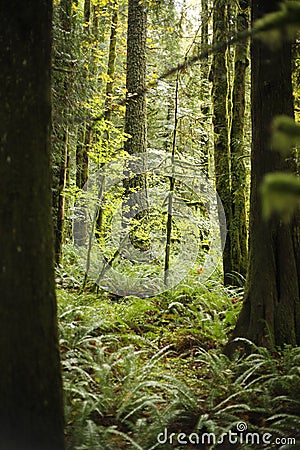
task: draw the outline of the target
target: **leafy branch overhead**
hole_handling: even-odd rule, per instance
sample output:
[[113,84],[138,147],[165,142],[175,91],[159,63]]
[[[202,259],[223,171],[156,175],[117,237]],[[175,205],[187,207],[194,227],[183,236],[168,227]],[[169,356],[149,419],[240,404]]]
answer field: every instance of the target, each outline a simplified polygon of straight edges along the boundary
[[208,56],[240,42],[252,36],[260,39],[273,46],[276,45],[280,45],[285,39],[293,40],[300,28],[300,5],[299,0],[288,0],[280,5],[280,10],[276,12],[267,14],[262,18],[255,21],[252,27],[248,30],[238,32],[228,39],[225,39],[218,44],[209,46],[206,50],[195,56],[190,58],[167,71],[160,76],[158,78],[153,84],[157,84],[157,81],[164,80],[178,71],[185,69],[199,61],[207,58]]
[[[226,38],[214,45],[210,45],[199,53],[189,58],[185,58],[184,61],[173,66],[160,75],[156,75],[147,85],[144,91],[138,93],[134,93],[135,98],[144,95],[147,90],[155,88],[159,82],[165,80],[178,72],[183,71],[192,66],[198,62],[206,60],[211,55],[224,50],[245,40],[250,37],[259,38],[271,46],[277,46],[281,44],[284,39],[293,40],[300,27],[300,5],[298,0],[288,0],[282,4],[279,11],[267,14],[262,19],[258,19],[253,25],[252,28],[235,33],[234,35],[227,39]],[[92,121],[97,121],[102,119],[103,115],[89,118]],[[117,105],[125,105],[127,100],[120,100]]]

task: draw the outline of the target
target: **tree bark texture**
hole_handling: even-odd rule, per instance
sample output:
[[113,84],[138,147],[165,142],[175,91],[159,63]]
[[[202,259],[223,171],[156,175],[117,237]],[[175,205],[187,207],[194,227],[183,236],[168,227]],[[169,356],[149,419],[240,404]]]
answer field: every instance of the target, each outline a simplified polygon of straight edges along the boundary
[[[246,72],[248,64],[248,41],[245,40],[236,44],[235,51],[233,96],[232,99],[233,106],[232,113],[232,120],[230,140],[231,170],[231,178],[232,218],[230,226],[231,252],[231,260],[232,266],[231,271],[240,274],[245,278],[247,269],[247,236],[246,213],[246,169],[244,159],[245,154],[244,147],[245,100]],[[238,5],[237,22],[237,32],[241,32],[248,29],[249,17],[248,9],[249,5],[249,0],[240,0]],[[234,275],[230,283],[235,284],[236,279]]]
[[[208,46],[209,23],[209,17],[208,0],[201,0],[201,45],[199,49],[199,53],[203,52],[203,51],[207,50]],[[205,80],[207,80],[209,75],[209,64],[208,57],[205,57],[201,63],[201,77]]]
[[[111,22],[111,31],[109,45],[108,61],[108,65],[107,70],[108,80],[106,84],[104,118],[107,125],[107,127],[103,134],[103,146],[106,152],[106,156],[110,155],[109,154],[110,148],[110,139],[109,124],[111,120],[112,114],[112,100],[113,90],[115,71],[116,53],[117,37],[118,13],[119,6],[118,5],[118,1],[116,0],[113,5],[112,17]],[[101,235],[103,227],[104,211],[102,204],[101,205],[98,212],[97,223],[97,228],[98,236]],[[103,184],[105,184],[105,179],[103,179]]]
[[[146,2],[138,0],[129,0],[128,7],[127,53],[126,91],[127,90],[125,121],[125,127],[124,131],[130,136],[124,144],[124,150],[129,154],[144,153],[147,149],[147,120],[146,97],[146,49],[147,27],[147,7]],[[123,203],[123,223],[124,229],[130,223],[132,218],[138,219],[141,224],[141,219],[146,217],[143,211],[137,211],[141,208],[129,199]],[[138,189],[146,190],[146,178],[145,174],[130,176],[123,183],[125,190],[125,198],[133,192]],[[145,247],[144,242],[140,242],[133,232],[130,235],[131,241],[141,248]]]
[[[250,208],[250,228],[249,255],[250,261],[246,292],[242,310],[232,337],[243,336],[259,344],[271,348],[275,345],[289,344],[293,345],[300,344],[300,320],[299,275],[300,258],[299,243],[299,222],[285,223],[275,215],[267,222],[262,216],[260,186],[265,174],[274,171],[294,171],[295,167],[292,158],[284,159],[280,154],[273,151],[270,145],[271,125],[272,120],[276,115],[283,114],[293,116],[293,104],[291,74],[291,44],[284,42],[281,48],[273,50],[259,40],[253,40],[251,54],[252,70],[252,166]],[[252,0],[252,22],[266,14],[278,9],[278,2]]]
[[0,15],[3,25],[0,31],[0,182],[1,189],[0,204],[0,246],[1,252],[0,275],[0,359],[1,363],[0,404],[0,448],[4,450],[64,450],[62,388],[58,343],[53,261],[53,232],[51,224],[50,165],[51,90],[50,86],[52,2],[48,0],[37,2],[26,2],[19,0],[0,3]]
[[125,143],[124,149],[130,154],[146,152],[146,142],[147,137],[146,124],[146,95],[145,91],[146,81],[146,33],[147,15],[145,2],[138,0],[129,0],[128,9],[127,61],[127,67],[126,84],[127,96],[125,120],[125,132],[131,136]]
[[111,31],[109,44],[108,65],[107,70],[108,80],[106,86],[106,91],[105,108],[104,115],[105,121],[109,122],[111,119],[112,111],[111,98],[113,93],[113,89],[115,72],[116,51],[117,39],[118,12],[118,3],[116,0],[113,5],[112,17],[111,22]]
[[[66,204],[65,197],[65,189],[67,185],[67,176],[69,157],[69,139],[68,126],[63,124],[61,131],[61,136],[59,146],[60,154],[58,160],[59,168],[58,185],[54,186],[56,192],[53,196],[54,210],[56,214],[56,218],[54,222],[55,238],[55,260],[58,265],[61,262],[64,233]],[[72,28],[72,0],[61,0],[60,6],[61,8],[61,25],[64,32],[63,37],[63,46],[65,46],[64,52],[69,52],[71,39],[70,35]],[[64,105],[61,111],[62,117],[68,117],[68,100],[70,88],[72,81],[72,77],[69,73],[64,74],[63,93],[65,100]]]
[[88,151],[89,153],[92,137],[92,128],[90,124],[85,124],[81,139],[78,143],[76,149],[76,186],[81,189],[82,189],[87,181],[88,177]]
[[[227,103],[228,101],[228,86],[226,56],[226,50],[220,50],[214,53],[211,71],[211,79],[213,83],[212,92],[213,114],[214,142],[214,160],[215,166],[216,188],[223,205],[226,217],[228,230],[231,222],[231,186],[229,144],[229,129]],[[213,45],[223,42],[226,35],[227,25],[226,5],[225,0],[216,0],[214,5],[213,14]],[[223,255],[223,262],[224,280],[226,284],[231,282],[230,274],[231,270],[231,250],[230,234],[228,232]]]
[[91,12],[91,7],[90,0],[84,0],[84,19],[87,26],[87,31],[89,31],[90,20]]
[[60,16],[62,27],[65,32],[70,32],[72,27],[72,1],[70,0],[60,0]]

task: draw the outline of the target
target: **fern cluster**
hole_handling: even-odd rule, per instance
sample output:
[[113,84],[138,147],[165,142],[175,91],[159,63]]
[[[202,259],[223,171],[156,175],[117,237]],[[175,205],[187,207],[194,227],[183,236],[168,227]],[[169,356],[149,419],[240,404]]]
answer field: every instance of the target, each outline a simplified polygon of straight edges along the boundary
[[[179,450],[184,447],[169,442],[159,443],[158,436],[166,430],[170,433],[214,433],[217,437],[230,430],[234,431],[239,422],[247,423],[248,432],[271,433],[273,441],[276,437],[292,437],[299,439],[300,422],[298,415],[300,400],[299,362],[300,349],[288,347],[275,354],[246,342],[253,350],[248,356],[237,353],[233,360],[228,359],[221,351],[227,335],[234,325],[240,307],[239,292],[228,290],[212,282],[206,286],[183,286],[153,299],[143,299],[132,297],[115,302],[105,297],[87,293],[76,295],[65,290],[59,292],[60,306],[60,340],[64,378],[67,450],[137,449],[148,450]],[[279,448],[273,445],[250,446],[252,450]],[[248,444],[242,443],[232,448],[245,449],[250,448]],[[226,448],[221,445],[212,445],[206,448]],[[193,449],[196,445],[184,445],[185,449]]]

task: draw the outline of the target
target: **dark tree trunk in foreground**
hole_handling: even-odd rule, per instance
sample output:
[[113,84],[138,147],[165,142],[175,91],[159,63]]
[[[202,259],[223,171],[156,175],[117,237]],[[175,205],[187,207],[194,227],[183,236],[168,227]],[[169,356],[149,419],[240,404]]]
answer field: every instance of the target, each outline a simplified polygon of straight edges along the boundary
[[[245,98],[246,74],[246,69],[248,65],[248,40],[236,44],[235,49],[233,99],[232,122],[230,140],[231,166],[231,174],[232,184],[231,188],[232,210],[232,217],[230,226],[231,260],[233,276],[230,283],[239,285],[239,281],[235,274],[240,274],[245,278],[247,267],[247,236],[246,213],[246,169],[244,159],[245,154],[244,147]],[[249,15],[248,10],[249,0],[240,0],[238,5],[237,22],[237,32],[242,32],[248,29]]]
[[[272,50],[259,40],[254,40],[252,44],[252,125],[253,136],[252,149],[252,168],[250,208],[250,261],[246,292],[243,307],[232,337],[242,336],[250,339],[259,345],[270,347],[277,345],[289,344],[293,345],[300,344],[300,325],[299,272],[300,259],[299,244],[299,224],[294,221],[288,224],[283,223],[278,217],[274,216],[267,222],[262,217],[262,210],[260,188],[264,175],[269,172],[278,171],[294,171],[292,159],[286,160],[270,148],[271,121],[277,114],[285,114],[293,116],[293,105],[291,75],[291,45],[285,42],[280,49]],[[261,1],[252,1],[252,21],[277,9],[279,2]]]
[[51,113],[50,90],[52,1],[26,2],[19,0],[0,3],[0,14],[2,25],[0,31],[0,135],[1,139],[0,156],[0,247],[1,251],[0,290],[1,299],[0,308],[0,448],[4,450],[64,450],[63,425],[62,387],[58,345],[53,264],[53,240],[51,222],[50,175],[50,119]]

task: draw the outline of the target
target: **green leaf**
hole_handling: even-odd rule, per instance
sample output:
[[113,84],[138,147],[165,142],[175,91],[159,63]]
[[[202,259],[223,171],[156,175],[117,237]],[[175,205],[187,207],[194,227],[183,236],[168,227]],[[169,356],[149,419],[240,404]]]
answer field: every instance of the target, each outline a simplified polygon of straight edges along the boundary
[[273,211],[280,214],[283,219],[288,221],[296,208],[300,206],[300,178],[297,176],[292,174],[279,172],[274,172],[266,175],[262,184],[261,189],[263,201],[263,213],[265,218],[269,218]]
[[274,118],[272,126],[273,130],[272,139],[272,145],[273,149],[279,151],[283,154],[286,155],[290,153],[292,147],[300,144],[300,125],[296,124],[292,118],[285,115],[281,115]]

